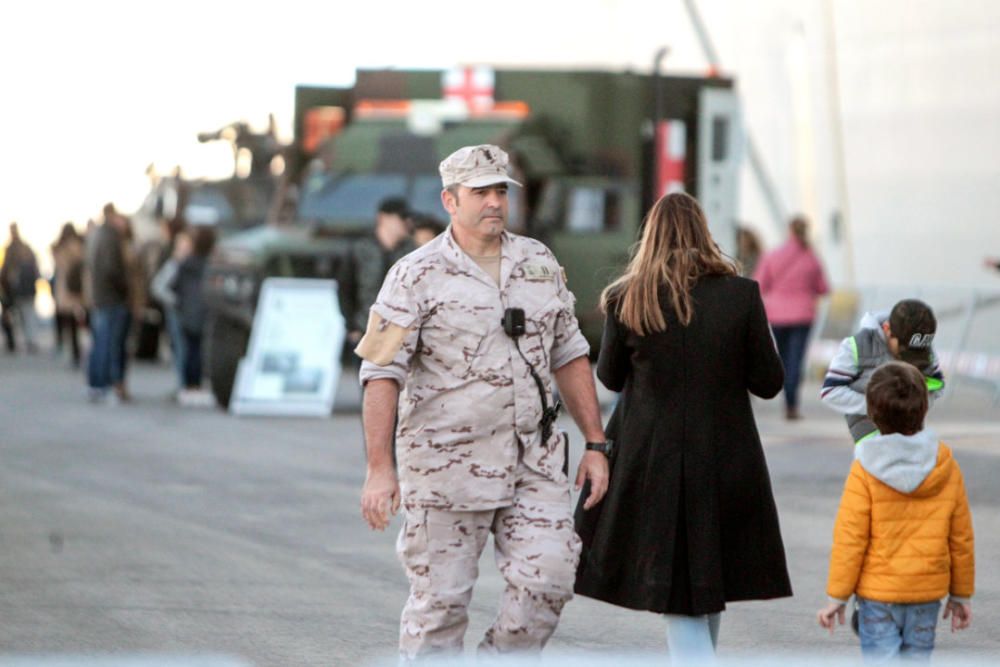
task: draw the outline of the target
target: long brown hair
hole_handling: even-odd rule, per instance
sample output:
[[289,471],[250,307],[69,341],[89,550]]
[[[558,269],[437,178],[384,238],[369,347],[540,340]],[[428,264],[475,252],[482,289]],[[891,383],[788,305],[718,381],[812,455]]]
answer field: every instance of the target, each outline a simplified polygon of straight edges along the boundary
[[615,300],[618,319],[627,327],[640,335],[664,331],[666,324],[659,298],[659,290],[665,287],[672,307],[680,322],[686,327],[694,316],[691,291],[699,278],[705,275],[738,275],[733,262],[725,258],[710,234],[704,213],[696,199],[684,193],[673,193],[665,196],[655,203],[645,218],[643,234],[623,275],[602,292],[600,306],[603,312],[608,313],[610,303]]

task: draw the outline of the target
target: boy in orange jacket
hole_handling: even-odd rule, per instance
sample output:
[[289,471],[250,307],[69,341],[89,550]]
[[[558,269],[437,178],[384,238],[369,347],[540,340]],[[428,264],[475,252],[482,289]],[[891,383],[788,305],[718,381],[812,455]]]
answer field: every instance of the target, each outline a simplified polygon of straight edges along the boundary
[[923,426],[928,407],[928,394],[922,373],[910,364],[889,361],[874,372],[866,390],[868,414],[881,433],[858,444],[836,518],[827,592],[831,602],[817,613],[819,624],[833,632],[836,621],[844,625],[846,604],[853,593],[856,597],[859,635],[864,659],[885,662],[897,656],[930,659],[941,599],[949,595],[942,618],[951,618],[951,631],[966,629],[972,623],[971,598],[974,591],[974,544],[972,523],[962,474],[947,445],[941,443]]

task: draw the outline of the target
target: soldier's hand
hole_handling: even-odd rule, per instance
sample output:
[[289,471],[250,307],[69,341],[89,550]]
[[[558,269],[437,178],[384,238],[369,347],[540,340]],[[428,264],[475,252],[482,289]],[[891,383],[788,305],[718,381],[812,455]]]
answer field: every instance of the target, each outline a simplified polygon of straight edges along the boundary
[[394,468],[390,466],[383,468],[373,468],[369,467],[361,498],[361,510],[363,518],[373,530],[384,530],[389,524],[391,517],[399,511],[401,497],[399,485]]
[[584,503],[584,510],[588,510],[600,502],[607,490],[609,481],[609,469],[607,455],[597,451],[586,451],[581,460],[576,480],[576,486],[577,492],[581,489],[585,481],[590,480],[590,493]]

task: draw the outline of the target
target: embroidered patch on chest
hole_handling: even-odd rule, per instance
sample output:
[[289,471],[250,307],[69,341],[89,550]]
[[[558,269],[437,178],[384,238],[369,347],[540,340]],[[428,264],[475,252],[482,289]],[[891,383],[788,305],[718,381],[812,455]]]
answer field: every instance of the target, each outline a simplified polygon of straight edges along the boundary
[[526,279],[533,280],[545,280],[550,281],[555,279],[555,273],[549,266],[542,264],[535,264],[527,263],[523,265],[523,274]]

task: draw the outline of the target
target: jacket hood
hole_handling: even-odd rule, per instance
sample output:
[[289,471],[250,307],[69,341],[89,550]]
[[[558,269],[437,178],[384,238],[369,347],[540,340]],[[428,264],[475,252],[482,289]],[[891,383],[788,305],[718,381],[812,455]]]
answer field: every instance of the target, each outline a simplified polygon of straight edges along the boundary
[[885,340],[885,335],[881,325],[889,319],[889,311],[883,311],[881,312],[866,312],[863,316],[860,322],[860,329],[873,329],[877,331],[881,339]]
[[926,429],[915,434],[907,436],[898,433],[875,436],[861,442],[855,448],[855,457],[866,471],[890,487],[902,493],[918,496],[933,495],[947,479],[947,468],[951,463],[950,449],[940,445],[936,436]]

